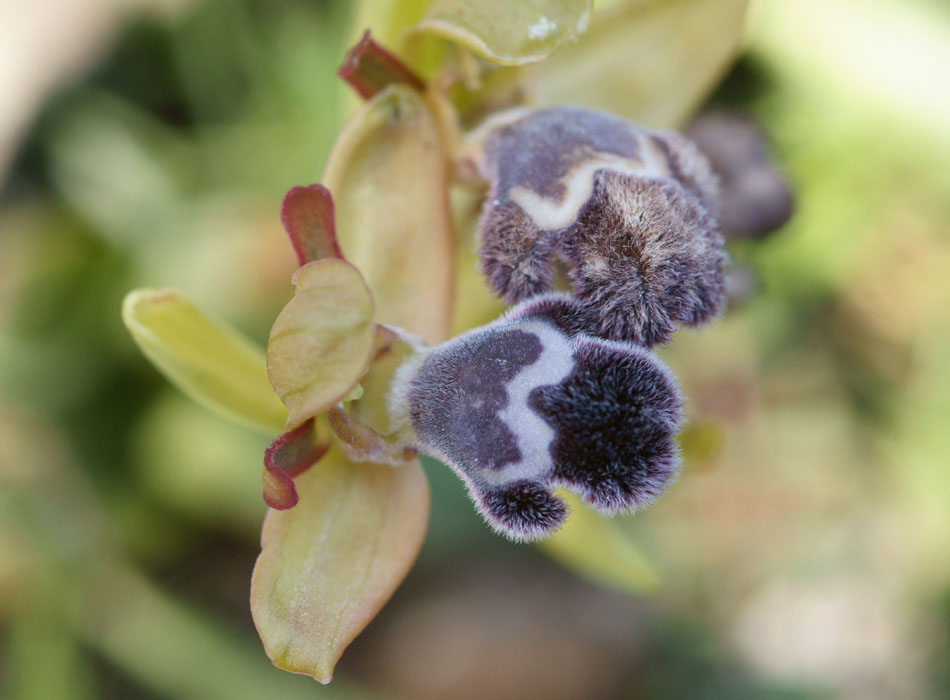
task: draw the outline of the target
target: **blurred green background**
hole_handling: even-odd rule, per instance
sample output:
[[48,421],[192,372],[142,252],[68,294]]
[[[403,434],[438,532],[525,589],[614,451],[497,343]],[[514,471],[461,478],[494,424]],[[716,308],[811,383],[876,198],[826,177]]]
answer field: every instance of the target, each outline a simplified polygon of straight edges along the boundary
[[172,286],[261,341],[288,296],[295,260],[277,218],[281,198],[289,187],[318,180],[329,148],[353,103],[334,74],[352,35],[349,3],[311,0],[53,0],[0,6],[0,512],[0,696],[14,698],[950,698],[950,6],[939,0],[764,0],[752,6],[742,58],[712,100],[758,118],[796,192],[797,210],[790,224],[764,241],[735,243],[732,257],[758,271],[759,294],[706,331],[679,334],[666,355],[690,399],[683,474],[653,508],[623,522],[629,537],[651,557],[665,582],[651,597],[635,597],[579,579],[532,548],[490,535],[449,470],[427,461],[434,498],[431,530],[419,561],[389,605],[345,655],[331,686],[273,669],[259,645],[247,607],[248,584],[265,509],[260,496],[261,457],[270,437],[245,431],[183,399],[140,355],[120,323],[123,293],[136,286]]

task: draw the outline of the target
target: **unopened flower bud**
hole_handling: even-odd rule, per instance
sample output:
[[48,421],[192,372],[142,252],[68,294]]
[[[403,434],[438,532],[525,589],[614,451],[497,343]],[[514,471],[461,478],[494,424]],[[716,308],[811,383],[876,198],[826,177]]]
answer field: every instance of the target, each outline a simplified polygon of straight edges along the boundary
[[689,126],[686,132],[706,156],[720,178],[721,196],[720,229],[727,238],[761,238],[784,225],[793,214],[794,202],[792,192],[787,180],[770,155],[765,135],[759,126],[749,118],[725,112],[712,112],[700,116]]
[[597,315],[597,334],[611,339],[632,341],[647,346],[666,342],[679,325],[699,325],[719,313],[723,305],[723,267],[727,258],[716,225],[719,186],[707,160],[691,142],[676,133],[651,130],[606,113],[571,106],[534,111],[522,109],[496,116],[472,134],[462,165],[478,172],[491,186],[479,226],[482,268],[495,292],[513,303],[554,288],[552,264],[557,257],[569,266],[574,297]]
[[568,295],[553,293],[521,303],[500,319],[433,348],[402,369],[390,402],[396,422],[401,422],[419,450],[443,460],[466,482],[475,504],[492,527],[515,540],[535,539],[556,530],[567,516],[566,506],[552,491],[559,485],[574,491],[599,510],[608,513],[634,509],[652,501],[668,486],[678,467],[679,456],[674,439],[680,424],[681,400],[674,376],[654,354],[634,344],[600,339],[581,332],[590,322],[588,309]]

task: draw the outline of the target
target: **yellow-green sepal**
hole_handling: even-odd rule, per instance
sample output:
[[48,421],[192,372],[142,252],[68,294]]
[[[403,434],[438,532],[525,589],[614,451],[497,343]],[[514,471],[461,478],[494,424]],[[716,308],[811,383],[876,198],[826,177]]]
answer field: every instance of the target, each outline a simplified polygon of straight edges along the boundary
[[230,326],[206,314],[174,289],[139,289],[129,293],[123,302],[122,318],[133,339],[146,357],[176,386],[188,396],[210,409],[244,424],[269,432],[280,430],[285,423],[287,412],[269,383],[263,350]]

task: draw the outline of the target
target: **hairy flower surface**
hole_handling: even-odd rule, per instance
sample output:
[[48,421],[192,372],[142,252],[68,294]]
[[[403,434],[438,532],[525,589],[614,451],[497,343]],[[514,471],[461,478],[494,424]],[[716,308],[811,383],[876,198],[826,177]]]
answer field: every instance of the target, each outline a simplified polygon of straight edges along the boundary
[[493,117],[471,135],[467,164],[492,184],[479,226],[481,264],[493,290],[507,301],[516,302],[555,287],[554,259],[569,264],[573,294],[598,317],[597,333],[611,339],[632,341],[647,346],[667,342],[678,325],[696,326],[719,314],[723,307],[723,267],[727,259],[715,220],[718,209],[718,181],[705,158],[693,144],[677,133],[651,130],[602,112],[567,106],[536,111],[521,109]]
[[483,516],[495,529],[516,540],[536,539],[561,526],[567,514],[564,502],[551,492],[561,485],[576,492],[597,509],[610,514],[649,503],[668,486],[678,466],[678,453],[673,439],[679,428],[681,401],[674,376],[654,354],[631,343],[604,340],[583,333],[589,322],[585,308],[568,295],[552,294],[523,303],[492,324],[471,331],[433,349],[403,369],[402,386],[394,392],[392,408],[415,433],[419,449],[440,458],[462,477]]

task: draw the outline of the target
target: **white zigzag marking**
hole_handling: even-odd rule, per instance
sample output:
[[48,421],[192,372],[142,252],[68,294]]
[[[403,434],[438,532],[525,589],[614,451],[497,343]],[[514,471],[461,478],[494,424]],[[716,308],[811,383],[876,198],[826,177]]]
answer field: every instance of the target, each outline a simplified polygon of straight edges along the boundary
[[505,385],[508,396],[508,404],[496,414],[505,424],[514,436],[521,456],[519,461],[507,464],[501,470],[482,470],[479,479],[491,485],[500,485],[521,479],[535,479],[549,473],[553,468],[553,460],[550,453],[550,447],[555,435],[553,428],[528,406],[528,396],[535,387],[558,384],[570,374],[574,366],[573,345],[567,336],[550,324],[537,321],[518,323],[514,328],[535,335],[541,341],[542,352],[535,362],[523,368]]

